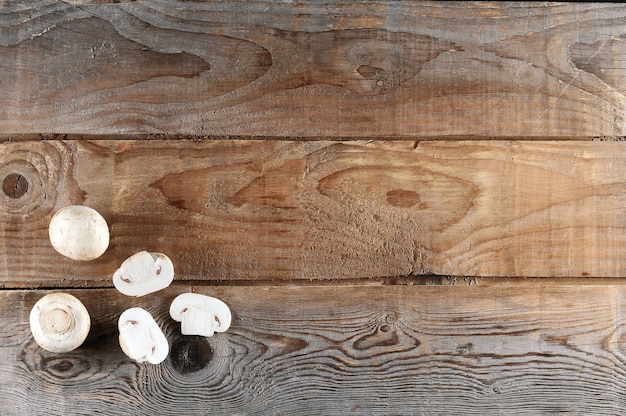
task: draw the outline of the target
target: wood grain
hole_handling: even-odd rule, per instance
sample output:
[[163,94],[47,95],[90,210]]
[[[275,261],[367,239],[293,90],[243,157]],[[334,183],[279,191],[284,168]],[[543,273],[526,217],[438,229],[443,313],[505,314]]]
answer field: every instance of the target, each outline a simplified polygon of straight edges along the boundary
[[274,2],[264,1],[180,2],[171,0],[126,2],[41,0],[34,2],[5,1],[0,4],[0,131],[4,133],[154,133],[231,136],[342,137],[461,136],[625,136],[626,72],[623,43],[626,36],[626,7],[620,4],[454,3],[383,1],[354,4],[338,1]]
[[[230,141],[76,141],[10,142],[0,144],[0,181],[7,182],[9,191],[0,194],[0,284],[5,287],[78,287],[111,286],[111,276],[124,259],[141,250],[163,252],[174,260],[177,280],[240,281],[351,279],[423,275],[553,277],[626,277],[626,225],[624,211],[626,204],[626,142],[442,141],[436,142]],[[70,204],[83,204],[99,210],[110,224],[111,246],[101,259],[85,263],[71,261],[54,252],[48,240],[47,226],[55,210]],[[26,180],[29,190],[17,199],[14,190],[16,176]]]
[[[4,324],[0,341],[0,390],[7,399],[0,402],[2,415],[79,414],[120,415],[189,414],[327,415],[510,414],[551,414],[558,413],[620,415],[626,411],[622,398],[626,382],[626,312],[624,307],[625,285],[547,286],[521,284],[510,286],[439,287],[413,286],[375,287],[235,287],[225,288],[175,287],[148,297],[130,299],[111,289],[71,291],[88,307],[94,325],[85,345],[70,353],[56,354],[42,351],[33,340],[28,327],[28,310],[46,291],[0,291],[0,314]],[[141,306],[152,312],[168,339],[172,351],[164,363],[156,366],[135,364],[122,353],[117,343],[116,321],[120,313],[129,306]],[[168,305],[176,294],[190,290],[219,297],[229,304],[235,317],[229,331],[207,339],[180,336],[179,325],[168,318]]]

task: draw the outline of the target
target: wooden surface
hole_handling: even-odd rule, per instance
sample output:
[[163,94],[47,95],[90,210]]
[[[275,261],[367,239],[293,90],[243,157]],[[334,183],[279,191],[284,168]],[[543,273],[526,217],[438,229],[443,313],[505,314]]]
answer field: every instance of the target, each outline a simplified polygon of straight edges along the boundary
[[[468,415],[626,414],[626,181],[626,6],[617,4],[367,1],[220,1],[0,0],[0,415]],[[34,303],[51,290],[71,292],[84,302],[93,319],[87,343],[71,353],[49,353],[35,345],[27,317]],[[87,264],[64,259],[51,248],[46,231],[53,212],[72,203],[98,208],[111,226],[111,246],[102,258]],[[166,312],[174,296],[187,290],[217,296],[230,305],[234,318],[230,331],[210,338],[183,337]],[[140,305],[154,313],[172,348],[168,359],[158,366],[135,364],[120,351],[116,323],[121,312]],[[141,250],[165,252],[177,269],[173,287],[141,298],[127,298],[113,288],[110,276],[129,255]]]
[[364,2],[316,1],[296,2],[256,1],[184,2],[170,1],[70,1],[42,0],[27,2],[13,0],[0,2],[0,130],[4,133],[165,133],[169,134],[364,137],[429,136],[624,136],[626,7],[620,4],[456,3],[393,1]]
[[[618,415],[626,411],[624,399],[626,342],[625,285],[587,286],[497,286],[433,287],[420,286],[303,288],[255,287],[209,288],[174,287],[157,296],[140,298],[131,302],[115,290],[80,290],[71,292],[84,302],[92,316],[93,328],[85,345],[69,354],[48,354],[36,346],[27,326],[27,313],[43,291],[3,291],[0,295],[0,312],[6,325],[0,343],[0,372],[4,399],[0,404],[3,415],[72,414],[133,415],[176,414],[293,415],[548,414],[560,413]],[[116,317],[131,303],[151,310],[172,346],[169,359],[157,366],[133,364],[122,352],[117,343]],[[180,326],[169,318],[167,307],[176,294],[189,290],[220,297],[230,305],[235,314],[230,331],[207,339],[180,336]]]
[[[13,185],[10,192],[3,191],[0,220],[5,224],[0,272],[3,287],[111,286],[111,276],[125,258],[141,250],[163,252],[174,260],[177,280],[232,281],[336,279],[356,279],[423,275],[549,277],[617,277],[626,275],[626,224],[623,212],[626,201],[626,142],[539,142],[515,141],[375,142],[205,141],[52,141],[48,142],[6,142],[0,145],[0,179],[18,175],[29,188],[21,198],[14,195],[20,183],[3,179]],[[106,254],[95,262],[73,262],[59,255],[49,244],[47,226],[55,210],[70,204],[84,204],[99,210],[109,222],[112,243]]]

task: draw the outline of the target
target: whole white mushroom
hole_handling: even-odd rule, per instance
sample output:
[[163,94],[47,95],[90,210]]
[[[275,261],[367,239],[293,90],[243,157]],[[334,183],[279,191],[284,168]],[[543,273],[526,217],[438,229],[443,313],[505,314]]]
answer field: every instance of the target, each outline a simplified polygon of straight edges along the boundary
[[49,235],[50,241],[55,250],[64,256],[74,260],[87,261],[95,259],[101,256],[107,250],[109,243],[109,231],[108,226],[104,218],[95,210],[90,207],[75,205],[62,208],[52,217],[49,227]]
[[69,294],[56,292],[46,295],[37,302],[31,310],[29,318],[31,331],[37,344],[46,350],[53,352],[69,352],[80,346],[86,338],[90,329],[90,317],[86,308],[77,298]]

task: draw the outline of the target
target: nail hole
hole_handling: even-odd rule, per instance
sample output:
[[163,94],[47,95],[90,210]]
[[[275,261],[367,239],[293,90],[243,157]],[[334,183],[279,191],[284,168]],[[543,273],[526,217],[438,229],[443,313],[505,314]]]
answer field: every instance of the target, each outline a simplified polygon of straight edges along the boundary
[[29,185],[27,179],[23,175],[16,173],[11,173],[4,178],[2,185],[2,189],[5,195],[7,195],[9,198],[16,199],[20,198],[25,195],[28,190]]

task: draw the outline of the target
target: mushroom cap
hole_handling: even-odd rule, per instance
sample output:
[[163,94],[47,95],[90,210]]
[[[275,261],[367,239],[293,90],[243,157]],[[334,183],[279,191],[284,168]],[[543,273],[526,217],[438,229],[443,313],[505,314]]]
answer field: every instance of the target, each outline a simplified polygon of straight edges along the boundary
[[181,323],[181,333],[184,335],[193,335],[212,336],[214,332],[225,332],[230,326],[232,319],[231,311],[224,302],[216,298],[199,294],[191,293],[184,293],[177,296],[173,301],[170,307],[170,316],[175,320]]
[[142,296],[165,288],[172,283],[174,276],[174,268],[170,259],[165,255],[161,253],[150,253],[143,251],[137,253],[126,259],[113,275],[113,282],[115,287],[122,293],[129,296]]
[[104,218],[95,210],[89,207],[77,205],[72,205],[63,208],[56,212],[52,218],[49,225],[49,235],[50,241],[55,250],[64,256],[74,260],[87,261],[95,259],[101,256],[107,250],[109,243],[109,231],[108,226]]
[[118,321],[119,337],[119,343],[123,352],[129,357],[140,363],[147,362],[154,364],[158,364],[165,360],[168,354],[169,348],[168,342],[164,334],[150,313],[141,308],[136,307],[125,310],[120,316]]
[[46,350],[53,352],[69,352],[80,346],[86,338],[90,329],[90,317],[86,308],[76,297],[66,293],[51,293],[41,298],[31,310],[29,318],[31,331],[37,344]]

